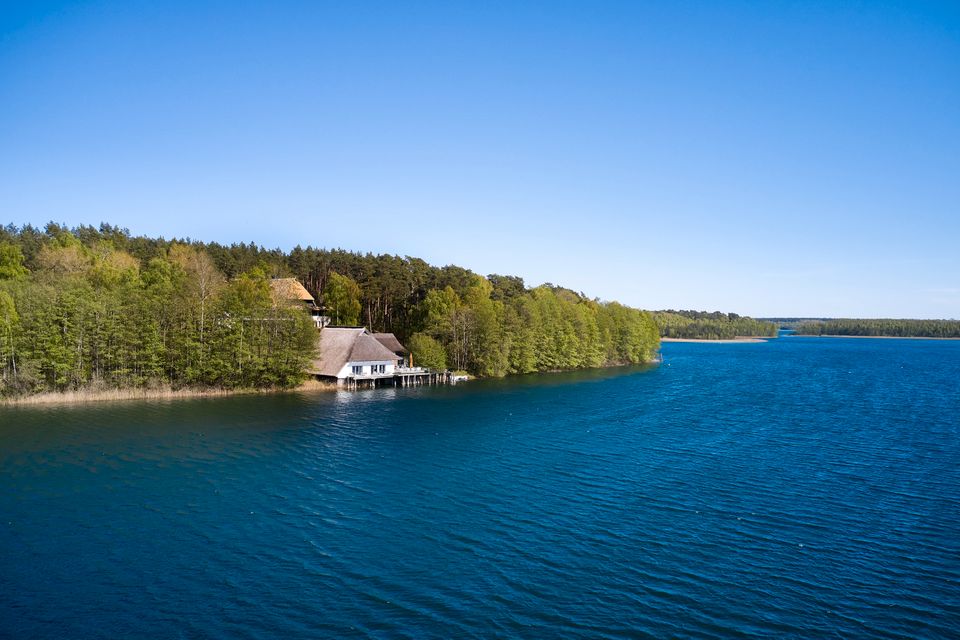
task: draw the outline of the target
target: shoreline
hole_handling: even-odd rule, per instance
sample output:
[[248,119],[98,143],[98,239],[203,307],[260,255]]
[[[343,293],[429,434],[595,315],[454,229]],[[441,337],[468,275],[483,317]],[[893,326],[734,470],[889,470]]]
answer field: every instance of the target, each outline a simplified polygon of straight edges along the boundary
[[738,337],[731,339],[699,339],[673,338],[661,337],[661,343],[694,343],[717,344],[751,344],[764,343],[775,338],[772,337],[767,338],[757,337]]
[[[296,387],[285,389],[212,389],[192,388],[174,389],[167,387],[147,389],[139,388],[117,389],[84,389],[62,392],[45,392],[37,394],[0,398],[0,409],[7,407],[71,405],[73,406],[109,402],[150,401],[170,401],[199,398],[211,398],[246,395],[266,395],[298,393],[328,393],[344,389],[335,383],[308,379]],[[519,376],[599,370],[631,366],[648,365],[656,365],[662,363],[662,355],[648,362],[640,363],[619,363],[579,369],[566,369],[532,372],[525,374],[512,374]],[[461,374],[461,381],[467,381],[485,379],[469,374]],[[764,342],[756,339],[744,339],[739,341]]]
[[842,338],[865,339],[893,339],[916,340],[928,340],[951,341],[960,340],[960,337],[944,337],[922,336],[875,336],[825,334],[821,335],[797,334],[791,334],[784,337],[797,338]]
[[299,386],[287,389],[199,389],[195,388],[173,389],[169,388],[137,389],[103,389],[99,390],[87,389],[62,392],[48,392],[0,399],[0,407],[60,405],[78,405],[103,402],[157,400],[161,401],[246,395],[270,395],[282,393],[313,392],[329,392],[337,389],[336,384],[320,382],[315,380],[307,380]]

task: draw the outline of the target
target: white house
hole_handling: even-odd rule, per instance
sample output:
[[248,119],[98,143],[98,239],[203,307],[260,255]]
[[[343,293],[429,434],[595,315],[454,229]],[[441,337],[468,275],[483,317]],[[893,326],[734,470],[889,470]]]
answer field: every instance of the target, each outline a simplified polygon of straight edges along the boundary
[[336,379],[339,385],[349,380],[375,380],[381,378],[392,378],[403,363],[403,357],[386,347],[363,327],[335,327],[327,326],[320,331],[319,346],[319,358],[314,361],[310,373],[323,378]]

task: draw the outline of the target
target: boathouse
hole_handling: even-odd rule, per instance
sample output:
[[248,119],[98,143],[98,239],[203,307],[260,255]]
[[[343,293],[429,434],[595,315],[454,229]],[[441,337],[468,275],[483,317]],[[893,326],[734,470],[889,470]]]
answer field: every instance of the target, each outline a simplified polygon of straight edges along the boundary
[[318,358],[313,361],[309,373],[317,378],[336,381],[338,385],[350,387],[403,386],[448,382],[448,374],[405,365],[405,356],[408,352],[393,334],[371,334],[363,327],[341,327],[325,326],[320,332],[318,347]]
[[316,327],[322,328],[330,323],[330,318],[324,315],[321,308],[317,305],[314,298],[296,278],[273,278],[270,282],[272,297],[275,305],[284,304],[302,305],[306,307],[310,314]]

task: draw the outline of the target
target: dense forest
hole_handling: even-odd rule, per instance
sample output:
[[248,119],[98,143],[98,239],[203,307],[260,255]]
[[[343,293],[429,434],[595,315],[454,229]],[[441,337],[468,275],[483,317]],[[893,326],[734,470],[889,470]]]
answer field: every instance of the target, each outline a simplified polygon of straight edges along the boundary
[[489,376],[651,361],[659,346],[658,330],[649,313],[612,302],[601,302],[550,284],[528,289],[519,277],[492,275],[483,277],[456,266],[434,267],[416,258],[297,247],[289,252],[246,244],[223,244],[133,236],[125,229],[105,224],[70,228],[52,223],[43,228],[7,226],[0,233],[0,395],[97,387],[110,388],[155,386],[243,388],[292,386],[303,380],[306,364],[313,357],[316,333],[305,310],[276,303],[270,292],[270,277],[293,276],[302,281],[336,323],[393,332],[410,347],[418,364]]
[[265,270],[255,266],[228,280],[206,251],[196,245],[173,243],[149,249],[114,228],[67,230],[52,224],[45,231],[5,229],[0,237],[0,393],[6,395],[41,391],[155,386],[256,387],[289,386],[299,383],[314,347],[315,331],[302,310],[273,304]]
[[960,321],[954,320],[871,319],[832,319],[823,321],[810,321],[799,324],[796,329],[797,335],[876,336],[907,337],[960,338]]
[[656,311],[652,314],[662,337],[690,339],[707,339],[714,340],[751,336],[776,337],[778,328],[775,323],[762,321],[732,313],[679,310]]

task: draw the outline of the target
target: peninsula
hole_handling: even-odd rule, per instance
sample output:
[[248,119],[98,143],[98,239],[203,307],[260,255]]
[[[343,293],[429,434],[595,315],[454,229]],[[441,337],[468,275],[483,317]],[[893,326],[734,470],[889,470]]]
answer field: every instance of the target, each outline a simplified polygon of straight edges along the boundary
[[777,324],[731,313],[684,310],[654,311],[653,315],[662,339],[666,341],[729,342],[760,342],[762,338],[775,338],[778,333]]
[[[50,222],[45,228],[6,226],[0,230],[0,397],[19,397],[43,393],[167,389],[178,393],[189,392],[292,388],[332,367],[316,361],[324,327],[352,327],[366,331],[343,332],[370,352],[384,353],[371,366],[402,366],[408,350],[415,366],[431,371],[465,372],[478,377],[651,362],[659,349],[659,331],[650,313],[614,302],[603,302],[550,283],[530,288],[518,277],[491,274],[485,277],[458,266],[435,267],[418,258],[367,254],[298,246],[289,252],[257,246],[133,236],[125,229],[107,224],[70,228]],[[370,343],[367,332],[386,344]],[[355,362],[337,362],[338,371]]]

